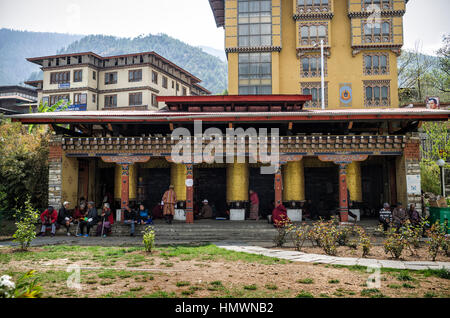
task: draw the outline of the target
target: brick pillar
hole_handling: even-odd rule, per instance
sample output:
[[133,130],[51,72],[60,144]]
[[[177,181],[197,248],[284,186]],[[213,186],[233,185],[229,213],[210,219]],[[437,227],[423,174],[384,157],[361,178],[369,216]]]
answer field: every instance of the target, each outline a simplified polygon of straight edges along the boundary
[[[122,183],[121,196],[121,206],[123,212],[124,208],[128,206],[129,202],[129,167],[131,167],[127,164],[123,164],[122,166],[121,185]],[[121,221],[124,222],[124,213],[122,213],[121,217]]]
[[186,164],[186,223],[189,224],[194,224],[194,190],[193,185],[194,181],[193,164]]
[[62,136],[58,135],[54,135],[51,139],[49,146],[49,166],[48,199],[48,204],[57,210],[62,203],[62,159],[63,155],[62,146]]
[[348,196],[347,175],[347,166],[349,165],[345,164],[341,163],[340,165],[339,163],[339,198],[341,222],[348,222],[348,215],[349,207]]

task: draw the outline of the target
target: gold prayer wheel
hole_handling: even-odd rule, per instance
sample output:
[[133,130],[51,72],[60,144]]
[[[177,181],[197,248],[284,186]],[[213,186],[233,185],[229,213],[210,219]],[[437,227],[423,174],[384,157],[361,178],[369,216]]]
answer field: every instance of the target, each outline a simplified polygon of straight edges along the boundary
[[363,201],[362,196],[362,185],[361,170],[361,166],[360,162],[355,161],[348,165],[347,170],[347,183],[350,195],[350,200],[353,201],[357,202],[361,202]]
[[[132,201],[136,200],[137,196],[137,167],[134,163],[134,165],[129,165],[129,200]],[[115,187],[114,196],[116,200],[121,200],[122,182],[122,166],[120,165],[116,165],[115,168]]]
[[282,167],[283,175],[283,185],[284,189],[283,194],[283,202],[296,201],[301,201],[305,200],[305,191],[304,168],[304,163],[302,159],[301,161],[289,162]]
[[249,169],[247,163],[236,163],[227,165],[227,202],[244,202],[249,200],[249,193],[248,195],[249,187]]
[[182,164],[176,164],[172,163],[171,166],[171,184],[174,185],[175,189],[174,189],[177,197],[177,201],[186,201],[186,174],[187,172],[186,165]]

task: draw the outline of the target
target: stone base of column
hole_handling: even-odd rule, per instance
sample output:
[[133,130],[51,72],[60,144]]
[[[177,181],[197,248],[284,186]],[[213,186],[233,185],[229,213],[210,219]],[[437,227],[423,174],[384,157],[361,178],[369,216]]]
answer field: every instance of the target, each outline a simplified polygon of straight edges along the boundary
[[293,222],[301,222],[302,220],[302,210],[300,209],[287,209],[287,214],[289,219]]
[[230,221],[245,221],[245,209],[231,209],[230,212]]
[[187,218],[186,215],[186,211],[182,209],[175,209],[175,213],[174,220],[179,221],[186,222]]
[[357,219],[356,220],[351,216],[349,214],[348,218],[348,221],[353,222],[358,221],[356,222],[360,222],[361,218],[361,210],[359,209],[350,209],[349,211],[355,215],[356,215]]

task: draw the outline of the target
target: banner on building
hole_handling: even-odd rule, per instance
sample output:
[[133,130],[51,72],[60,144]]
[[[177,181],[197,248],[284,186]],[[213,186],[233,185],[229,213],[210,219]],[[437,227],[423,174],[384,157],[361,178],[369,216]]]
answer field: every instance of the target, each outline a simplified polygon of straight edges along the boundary
[[352,98],[353,100],[352,91],[352,84],[350,83],[341,83],[340,86],[339,94],[340,104],[341,107],[352,107]]

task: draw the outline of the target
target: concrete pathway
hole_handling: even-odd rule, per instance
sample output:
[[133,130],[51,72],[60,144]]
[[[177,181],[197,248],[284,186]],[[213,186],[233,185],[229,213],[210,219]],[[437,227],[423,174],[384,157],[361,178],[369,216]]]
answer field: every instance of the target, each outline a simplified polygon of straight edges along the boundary
[[338,257],[316,254],[309,254],[293,251],[286,251],[270,249],[257,246],[244,245],[239,243],[230,243],[218,242],[214,244],[221,248],[232,251],[261,255],[283,259],[295,262],[329,264],[350,266],[354,265],[399,269],[415,270],[438,269],[446,268],[450,270],[450,262],[413,261],[405,261],[383,260],[360,258],[350,258]]

